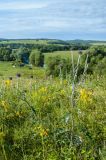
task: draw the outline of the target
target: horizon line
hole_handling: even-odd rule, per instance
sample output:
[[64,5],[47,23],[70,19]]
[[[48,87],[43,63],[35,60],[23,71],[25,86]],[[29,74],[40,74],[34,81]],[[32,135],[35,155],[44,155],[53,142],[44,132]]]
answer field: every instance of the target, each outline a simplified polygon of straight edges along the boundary
[[106,40],[94,39],[75,39],[77,38],[73,39],[65,39],[51,38],[0,38],[0,40],[56,40],[69,41],[101,41],[99,42],[104,41],[105,43]]

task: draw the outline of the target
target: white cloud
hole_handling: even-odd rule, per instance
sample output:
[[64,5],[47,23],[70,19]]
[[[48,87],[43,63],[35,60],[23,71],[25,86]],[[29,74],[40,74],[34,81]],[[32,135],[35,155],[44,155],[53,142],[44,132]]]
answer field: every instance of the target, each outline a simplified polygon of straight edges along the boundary
[[58,29],[62,28],[65,28],[69,26],[70,24],[66,22],[68,21],[63,21],[62,19],[62,21],[58,19],[56,20],[51,20],[44,22],[43,26],[47,27],[51,27],[51,29],[56,28],[60,28]]
[[4,3],[0,3],[0,10],[11,10],[11,9],[15,10],[19,10],[34,9],[39,9],[44,8],[48,6],[48,4],[43,2],[43,3],[36,2],[38,3],[34,2],[36,3],[31,3],[30,1],[28,2],[23,1],[25,2],[21,1],[23,2],[18,1],[20,2],[16,1],[15,3],[14,1],[12,2],[8,3],[10,2]]
[[58,35],[60,36],[60,37],[64,35],[68,37],[70,35],[75,34],[78,36],[82,34],[83,35],[87,36],[87,34],[93,34],[91,35],[97,34],[99,38],[100,34],[104,34],[106,37],[106,4],[105,6],[106,1],[104,0],[64,0],[66,1],[60,0],[14,0],[1,0],[0,5],[0,38],[3,34],[5,35],[1,37],[4,37],[8,35],[12,37],[16,35],[16,36],[21,34],[22,37],[27,37],[27,35],[30,35],[30,37],[34,37],[34,32],[36,36],[47,36],[51,35],[54,37]]

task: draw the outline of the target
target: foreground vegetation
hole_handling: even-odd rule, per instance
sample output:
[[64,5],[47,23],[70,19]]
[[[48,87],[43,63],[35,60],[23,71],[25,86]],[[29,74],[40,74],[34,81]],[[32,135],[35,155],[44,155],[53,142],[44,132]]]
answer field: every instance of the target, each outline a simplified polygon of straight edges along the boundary
[[[58,160],[62,159],[68,160],[85,159],[105,159],[105,129],[104,125],[105,117],[105,113],[104,113],[106,102],[105,98],[106,92],[106,86],[104,77],[96,77],[94,81],[94,77],[90,77],[90,79],[88,78],[84,84],[77,85],[76,88],[73,103],[71,98],[72,92],[72,85],[69,80],[57,80],[49,79],[43,80],[27,79],[19,78],[11,80],[1,80],[0,91],[0,143],[1,141],[0,150],[0,156],[2,160],[17,160],[21,159],[26,160],[36,160],[34,159],[43,160]],[[92,83],[90,82],[92,79]]]
[[[17,49],[5,47],[1,47],[0,54],[0,131],[0,160],[106,160],[105,144],[106,130],[105,123],[106,93],[106,48],[103,46],[94,46],[96,47],[91,47],[85,51],[59,51],[47,53],[40,52],[42,50],[21,47]],[[27,59],[30,64],[26,63]],[[59,41],[54,43],[60,43]]]

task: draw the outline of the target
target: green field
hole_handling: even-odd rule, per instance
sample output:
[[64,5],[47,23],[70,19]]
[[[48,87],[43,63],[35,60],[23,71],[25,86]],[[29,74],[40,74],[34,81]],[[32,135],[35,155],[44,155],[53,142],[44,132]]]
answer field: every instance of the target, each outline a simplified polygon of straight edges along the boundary
[[45,40],[3,40],[5,41],[0,41],[1,44],[10,44],[15,43],[18,44],[16,43],[23,44],[47,44],[47,41]]
[[34,66],[31,70],[29,66],[30,65],[27,65],[23,67],[17,67],[19,66],[14,67],[14,64],[11,62],[0,62],[0,77],[3,78],[3,77],[8,78],[12,76],[12,77],[16,77],[17,72],[18,73],[22,74],[20,75],[25,78],[26,76],[26,78],[30,78],[31,74],[32,75],[36,78],[40,78],[44,77],[45,74],[44,69],[35,67]]
[[[27,65],[23,67],[17,67],[19,66],[14,67],[14,62],[0,62],[0,76],[5,77],[13,76],[15,77],[17,73],[19,73],[24,77],[30,77],[32,75],[36,77],[43,77],[45,74],[45,70],[42,68],[32,67],[34,68],[30,70],[29,67],[30,69],[29,65]],[[56,51],[58,52],[44,53],[45,59],[45,63],[46,61],[48,58],[48,57],[52,57],[59,56],[61,58],[70,59],[70,64],[71,62],[71,52],[69,51]],[[73,51],[74,59],[76,61],[78,57],[79,53],[78,55],[78,51]]]
[[71,53],[73,53],[75,58],[78,58],[78,51],[55,51],[57,52],[45,53],[45,57],[54,56],[52,57],[56,56],[60,56],[62,58],[67,58],[65,59],[70,58],[71,58]]
[[45,64],[46,62],[47,61],[49,57],[54,57],[59,56],[61,58],[66,59],[70,59],[70,63],[71,63],[72,53],[73,53],[74,60],[76,61],[78,58],[78,54],[79,56],[78,51],[73,51],[71,54],[71,51],[55,51],[57,52],[46,53],[44,54],[45,58]]
[[102,41],[101,43],[99,42],[97,43],[90,43],[93,45],[98,45],[96,46],[100,45],[98,46],[106,45],[106,42],[103,43]]

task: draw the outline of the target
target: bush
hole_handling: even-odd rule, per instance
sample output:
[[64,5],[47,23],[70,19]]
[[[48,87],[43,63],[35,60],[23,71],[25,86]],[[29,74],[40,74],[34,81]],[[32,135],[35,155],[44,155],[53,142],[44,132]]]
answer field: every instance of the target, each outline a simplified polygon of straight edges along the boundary
[[11,55],[12,50],[8,47],[1,47],[0,50],[0,61],[11,61],[12,59],[10,55]]
[[28,64],[29,60],[29,50],[26,48],[20,47],[19,49],[14,52],[13,51],[13,55],[17,61],[22,61],[20,62],[24,63]]
[[53,57],[48,57],[46,61],[46,67],[47,65],[46,72],[47,70],[47,75],[52,75],[57,77],[58,76],[61,74],[64,78],[68,72],[69,74],[71,70],[71,66],[72,67],[70,62],[69,59],[65,59],[60,57],[61,56],[55,56]]
[[104,58],[99,62],[95,68],[95,70],[99,75],[103,75],[106,74],[106,57]]
[[31,54],[30,55],[29,60],[31,64],[38,67],[39,66],[41,66],[42,67],[44,63],[44,56],[40,51],[36,49],[37,50],[32,50]]
[[86,55],[89,54],[88,61],[88,65],[89,67],[87,73],[93,74],[94,73],[98,74],[99,72],[99,74],[104,73],[104,71],[102,73],[102,70],[104,70],[105,67],[105,63],[106,59],[105,61],[106,53],[106,47],[104,46],[93,46],[81,57],[83,57],[83,61],[82,62],[83,64],[86,58]]
[[[64,78],[68,76],[69,77],[70,77],[72,81],[73,76],[73,72],[71,60],[71,57],[65,58],[60,57],[62,56],[50,56],[52,57],[47,57],[46,62],[45,60],[46,66],[47,75],[52,75],[56,77],[61,76]],[[81,74],[83,74],[85,65],[86,57],[86,56],[85,54],[83,59],[82,61],[82,56],[80,55],[79,54],[77,58],[75,55],[74,60],[74,75],[75,75],[77,71],[76,81],[77,80],[80,78]],[[78,60],[79,59],[81,60]],[[90,72],[90,69],[89,70]]]

